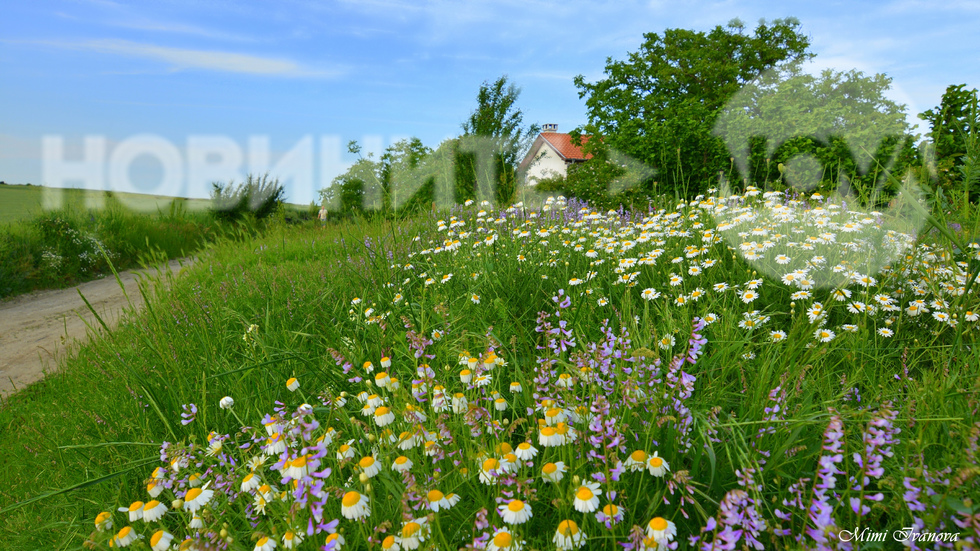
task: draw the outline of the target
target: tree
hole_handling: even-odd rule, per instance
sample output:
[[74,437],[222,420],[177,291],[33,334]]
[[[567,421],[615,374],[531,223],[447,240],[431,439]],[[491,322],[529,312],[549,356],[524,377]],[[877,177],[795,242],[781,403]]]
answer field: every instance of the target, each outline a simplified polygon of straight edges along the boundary
[[[930,134],[932,149],[941,186],[949,187],[958,183],[964,176],[968,180],[977,178],[973,174],[967,175],[963,173],[964,169],[974,170],[972,166],[966,168],[965,163],[967,153],[976,156],[978,130],[980,130],[980,109],[978,105],[978,93],[977,89],[967,90],[965,84],[948,86],[942,97],[940,105],[919,115],[919,118],[928,122],[931,130]],[[973,183],[968,181],[967,188]]]
[[496,200],[500,204],[511,200],[516,189],[516,168],[521,158],[529,148],[540,130],[538,125],[523,126],[523,112],[515,107],[521,91],[504,75],[493,83],[483,82],[477,96],[477,107],[462,125],[464,134],[453,144],[457,186],[457,199],[475,198]]
[[663,34],[647,33],[639,51],[630,53],[626,61],[607,60],[604,79],[588,84],[581,74],[575,78],[580,98],[586,98],[588,122],[582,133],[602,136],[606,145],[658,169],[657,179],[664,185],[693,193],[716,182],[720,173],[730,168],[729,155],[720,139],[711,133],[718,111],[743,85],[763,72],[784,63],[810,59],[809,39],[801,33],[799,21],[794,18],[760,21],[753,35],[746,35],[741,21],[733,20],[726,27],[718,26],[708,33],[669,28]]
[[725,178],[763,187],[778,181],[803,190],[819,187],[827,191],[841,186],[855,190],[865,201],[886,188],[889,172],[903,171],[916,161],[905,113],[905,107],[887,98],[892,80],[884,74],[866,75],[857,70],[843,71],[825,70],[819,75],[804,73],[798,64],[788,64],[778,71],[768,71],[744,86],[721,110],[715,122],[714,133],[724,140],[732,157],[732,169]]
[[371,212],[379,212],[386,216],[399,212],[426,207],[432,202],[434,179],[425,163],[433,152],[416,137],[391,144],[376,161],[370,153],[366,157],[360,156],[361,146],[352,140],[348,145],[348,151],[359,156],[358,160],[344,173],[334,178],[330,186],[320,191],[321,202],[332,211],[339,211],[345,214]]

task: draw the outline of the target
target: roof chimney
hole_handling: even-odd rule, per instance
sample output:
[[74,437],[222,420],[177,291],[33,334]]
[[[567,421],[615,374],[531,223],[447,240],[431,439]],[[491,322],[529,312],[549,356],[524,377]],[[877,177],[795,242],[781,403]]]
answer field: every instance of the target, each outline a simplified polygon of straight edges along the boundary
[[544,124],[541,131],[546,133],[549,132],[554,133],[552,132],[557,132],[558,126],[559,125],[552,123],[548,123],[550,124]]

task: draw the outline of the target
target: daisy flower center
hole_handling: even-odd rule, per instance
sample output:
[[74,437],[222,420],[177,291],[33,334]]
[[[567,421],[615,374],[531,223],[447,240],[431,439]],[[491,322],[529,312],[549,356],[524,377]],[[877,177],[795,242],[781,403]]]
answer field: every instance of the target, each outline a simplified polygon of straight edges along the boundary
[[508,509],[512,512],[519,512],[523,510],[525,506],[524,502],[516,499],[511,501],[508,505]]
[[650,528],[654,530],[661,531],[666,530],[668,526],[667,522],[664,518],[660,517],[656,517],[651,520],[649,524]]
[[502,532],[494,536],[493,540],[495,545],[499,547],[505,548],[511,546],[513,539],[512,535],[506,532]]

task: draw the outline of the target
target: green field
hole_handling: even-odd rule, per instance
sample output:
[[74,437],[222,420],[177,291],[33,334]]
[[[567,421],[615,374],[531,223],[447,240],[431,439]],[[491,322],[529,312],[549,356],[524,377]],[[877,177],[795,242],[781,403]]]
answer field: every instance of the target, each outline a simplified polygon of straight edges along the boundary
[[[58,210],[68,205],[85,209],[102,209],[106,203],[107,192],[78,189],[51,188],[39,186],[9,185],[0,185],[0,224],[31,218],[45,211]],[[150,214],[166,211],[175,198],[171,197],[116,192],[111,194],[122,204],[133,211]],[[202,199],[178,199],[187,211],[202,211],[207,209],[210,200]]]

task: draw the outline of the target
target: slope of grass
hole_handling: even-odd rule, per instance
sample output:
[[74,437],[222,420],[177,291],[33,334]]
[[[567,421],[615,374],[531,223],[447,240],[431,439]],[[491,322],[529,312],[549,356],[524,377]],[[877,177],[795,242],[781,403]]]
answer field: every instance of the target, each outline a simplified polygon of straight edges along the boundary
[[[195,467],[161,475],[176,490],[162,494],[165,502],[181,497],[195,468],[214,481],[226,473],[234,490],[248,470],[244,465],[267,436],[260,422],[275,407],[280,419],[303,418],[303,401],[318,407],[307,450],[327,425],[341,432],[320,460],[333,469],[324,522],[337,518],[352,549],[397,533],[423,490],[457,491],[464,500],[450,511],[425,515],[439,548],[456,548],[488,536],[507,523],[494,509],[520,491],[535,512],[528,524],[512,528],[533,547],[548,548],[561,519],[575,520],[590,537],[588,548],[618,549],[653,519],[670,519],[682,549],[691,536],[707,541],[731,536],[725,526],[770,548],[813,547],[817,536],[846,528],[892,529],[920,521],[931,530],[972,534],[980,433],[975,291],[957,279],[969,259],[946,242],[920,241],[900,263],[868,280],[856,272],[838,287],[791,284],[764,270],[783,264],[748,263],[706,213],[723,201],[677,206],[665,200],[650,213],[623,217],[555,206],[543,211],[458,209],[444,218],[298,229],[278,228],[266,235],[214,248],[183,278],[109,336],[83,348],[62,371],[12,397],[0,412],[0,464],[0,499],[12,505],[55,489],[97,482],[41,501],[3,509],[2,540],[14,549],[75,547],[92,534],[105,549],[106,534],[93,533],[96,515],[146,498],[151,468],[184,457]],[[267,515],[246,523],[251,496],[240,502],[217,496],[205,513],[206,530],[219,531],[225,521],[235,549],[253,549],[255,540],[307,523],[308,507],[278,499]],[[400,416],[410,404],[423,408],[446,458],[393,449],[378,422],[369,420],[355,394],[379,392]],[[487,458],[503,456],[502,443],[533,442],[540,450],[536,460],[489,486],[476,477]],[[615,491],[626,519],[609,527],[572,506],[578,483],[600,481],[605,505]],[[351,438],[363,454],[372,448],[386,467],[376,480],[360,480],[357,466],[334,459],[339,445]],[[544,445],[546,416],[574,415],[579,438],[573,445]],[[364,524],[342,518],[338,495],[355,490],[371,495],[372,515]],[[811,254],[825,254],[829,262],[809,260],[814,277],[826,277],[846,249],[834,241]],[[439,411],[434,383],[470,399],[471,406]],[[399,452],[414,457],[414,487],[386,468]],[[626,466],[639,450],[668,461],[669,473]],[[545,483],[539,467],[561,459],[569,470],[562,485]],[[388,357],[401,389],[380,390],[371,385]],[[191,513],[174,509],[163,522],[172,532],[184,532]],[[272,455],[261,470],[273,485],[284,487]],[[468,382],[459,362],[470,365],[487,380]],[[206,455],[217,437],[226,443],[218,459]],[[413,399],[416,381],[428,383],[421,402]],[[224,395],[236,401],[230,412],[219,407]],[[930,312],[909,309],[919,295]],[[295,376],[301,385],[295,394],[285,384]],[[394,434],[410,426],[398,419]],[[115,530],[128,523],[117,513]],[[322,545],[323,533],[307,544]]]

